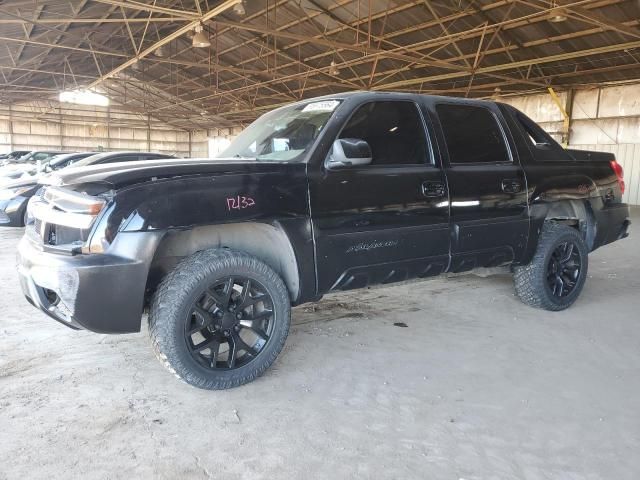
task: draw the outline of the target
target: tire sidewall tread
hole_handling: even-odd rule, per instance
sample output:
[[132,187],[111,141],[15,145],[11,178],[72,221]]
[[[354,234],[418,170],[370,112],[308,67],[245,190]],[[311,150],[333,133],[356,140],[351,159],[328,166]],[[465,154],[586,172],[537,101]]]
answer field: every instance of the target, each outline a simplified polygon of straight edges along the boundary
[[[533,307],[554,311],[566,309],[573,304],[580,295],[587,277],[588,267],[588,249],[580,233],[575,229],[566,225],[555,222],[545,222],[541,233],[536,251],[530,263],[526,265],[514,267],[514,282],[516,293],[522,302]],[[573,291],[561,300],[557,297],[553,296],[546,283],[547,266],[551,255],[559,243],[570,240],[579,248],[581,258],[580,275]]]
[[[289,331],[291,311],[289,293],[283,281],[275,271],[258,259],[246,253],[227,249],[211,249],[198,252],[184,259],[165,277],[156,290],[151,303],[149,315],[149,333],[153,349],[157,357],[166,368],[183,381],[198,388],[214,390],[231,388],[250,382],[262,374],[273,363],[283,347]],[[238,275],[256,279],[268,290],[273,302],[274,314],[274,325],[269,340],[257,358],[245,365],[232,370],[206,370],[193,359],[187,349],[184,334],[184,324],[187,312],[195,298],[210,282],[226,275]]]

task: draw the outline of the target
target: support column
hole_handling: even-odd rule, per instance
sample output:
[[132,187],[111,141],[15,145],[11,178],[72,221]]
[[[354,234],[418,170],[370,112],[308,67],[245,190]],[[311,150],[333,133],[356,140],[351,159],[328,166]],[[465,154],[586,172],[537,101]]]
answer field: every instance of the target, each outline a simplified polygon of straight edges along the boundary
[[151,151],[151,118],[150,114],[147,114],[147,152]]
[[9,141],[10,151],[14,151],[13,130],[13,121],[12,110],[12,106],[13,105],[9,104],[9,120],[8,124],[9,134]]
[[59,135],[60,151],[64,151],[64,143],[63,134],[64,136],[63,127],[63,119],[60,105],[58,105],[59,130]]
[[107,106],[107,123],[106,121],[107,129],[106,146],[106,150],[109,151],[111,150],[110,133],[110,119],[111,121],[110,112],[110,108],[111,107]]
[[570,125],[570,119],[569,115],[566,110],[565,105],[563,105],[555,91],[552,87],[548,87],[548,91],[554,102],[562,114],[563,118],[563,122],[562,143],[563,147],[567,148],[568,144],[569,131]]
[[567,134],[566,138],[566,142],[567,146],[571,144],[571,127],[573,111],[574,95],[574,89],[569,89],[567,93],[566,103],[565,110],[568,116]]

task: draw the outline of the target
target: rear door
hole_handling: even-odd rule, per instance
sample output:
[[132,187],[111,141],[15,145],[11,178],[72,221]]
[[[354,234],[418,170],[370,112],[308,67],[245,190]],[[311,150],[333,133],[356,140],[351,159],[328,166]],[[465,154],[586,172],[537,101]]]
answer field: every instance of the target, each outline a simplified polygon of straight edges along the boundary
[[470,103],[451,101],[437,101],[432,106],[431,113],[439,127],[438,137],[444,161],[451,203],[451,272],[464,271],[479,267],[493,267],[511,262],[522,254],[526,246],[529,222],[527,199],[526,179],[515,150],[511,147],[508,132],[503,123],[501,114],[493,103]]
[[310,200],[316,248],[318,290],[321,294],[333,289],[360,288],[370,284],[392,282],[418,276],[436,275],[446,269],[449,260],[448,207],[446,185],[442,169],[435,161],[423,112],[417,102],[406,100],[383,100],[367,101],[355,106],[346,119],[337,137],[365,140],[372,150],[372,164],[336,170],[327,169],[325,165],[310,165]]

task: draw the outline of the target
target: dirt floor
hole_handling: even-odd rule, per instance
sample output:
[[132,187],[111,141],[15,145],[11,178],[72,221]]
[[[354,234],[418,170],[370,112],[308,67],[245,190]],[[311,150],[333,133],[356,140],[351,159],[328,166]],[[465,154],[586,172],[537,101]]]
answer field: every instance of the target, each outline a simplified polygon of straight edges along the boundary
[[[485,278],[466,276],[333,295],[318,304],[296,308],[288,344],[272,368],[262,378],[241,388],[219,392],[200,391],[178,381],[156,361],[145,334],[109,336],[73,331],[54,322],[28,305],[20,293],[14,266],[15,247],[22,230],[1,228],[0,239],[0,479],[140,478],[301,479],[385,478],[438,479],[637,479],[640,475],[640,249],[635,236],[599,250],[590,257],[590,277],[580,300],[569,311],[551,313],[526,307],[514,297],[511,277],[504,275]],[[634,222],[640,224],[640,211],[635,211]]]

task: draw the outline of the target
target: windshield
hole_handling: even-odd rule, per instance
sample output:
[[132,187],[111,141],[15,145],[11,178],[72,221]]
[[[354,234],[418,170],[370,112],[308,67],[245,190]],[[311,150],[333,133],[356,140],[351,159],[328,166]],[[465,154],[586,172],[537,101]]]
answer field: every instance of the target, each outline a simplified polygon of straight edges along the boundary
[[48,166],[53,169],[55,169],[60,165],[64,163],[70,158],[74,158],[74,155],[57,155],[48,160]]
[[35,152],[29,152],[24,155],[19,157],[15,159],[15,163],[25,163],[30,161],[34,161],[32,160],[34,153]]
[[39,161],[43,162],[49,159],[53,156],[58,154],[61,152],[38,152],[34,151],[30,152],[14,161],[14,163],[32,163],[34,164]]
[[80,160],[97,154],[89,152],[87,153],[77,154],[73,154],[59,155],[52,158],[49,162],[49,167],[54,170],[64,167],[70,164],[75,165]]
[[95,163],[100,163],[101,160],[110,156],[113,156],[113,152],[105,152],[101,153],[98,153],[84,158],[72,164],[73,167],[81,167],[91,165]]
[[340,100],[325,100],[280,108],[262,116],[246,128],[224,151],[219,154],[217,158],[247,158],[259,160],[292,161],[298,161],[317,137],[339,104]]

